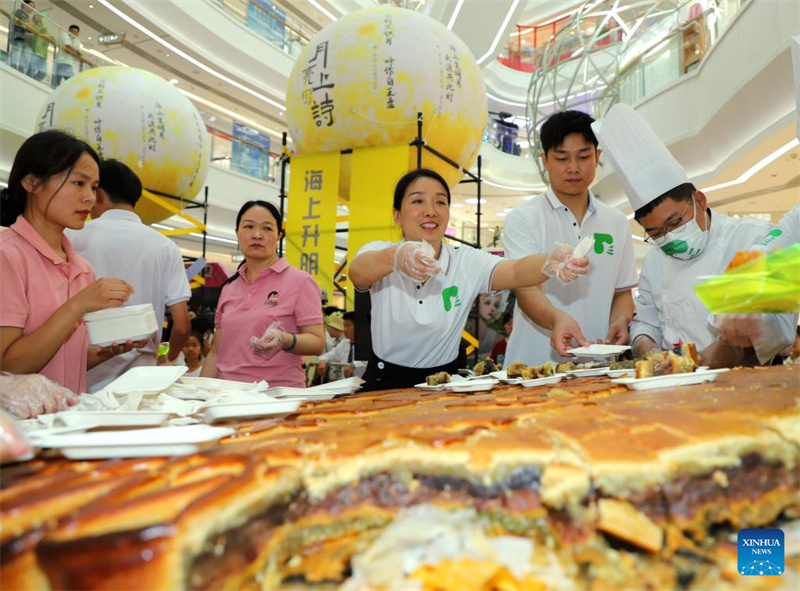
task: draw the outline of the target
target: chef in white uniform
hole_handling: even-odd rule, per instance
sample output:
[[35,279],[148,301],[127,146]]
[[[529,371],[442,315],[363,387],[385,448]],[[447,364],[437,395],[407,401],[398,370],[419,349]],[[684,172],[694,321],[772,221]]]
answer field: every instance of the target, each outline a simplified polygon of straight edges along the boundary
[[722,339],[714,323],[714,317],[694,293],[694,288],[704,277],[721,273],[738,251],[747,250],[760,242],[775,226],[764,221],[750,218],[729,218],[708,208],[706,196],[690,183],[684,170],[644,120],[627,104],[615,104],[604,119],[592,126],[635,211],[635,219],[644,229],[648,242],[654,245],[646,257],[640,274],[635,317],[631,332],[634,353],[637,357],[655,349],[668,349],[678,344],[692,342],[696,344],[703,364],[713,367],[725,367],[744,364],[767,363],[794,341],[796,315],[772,315],[764,317],[764,335],[753,349],[738,347]]

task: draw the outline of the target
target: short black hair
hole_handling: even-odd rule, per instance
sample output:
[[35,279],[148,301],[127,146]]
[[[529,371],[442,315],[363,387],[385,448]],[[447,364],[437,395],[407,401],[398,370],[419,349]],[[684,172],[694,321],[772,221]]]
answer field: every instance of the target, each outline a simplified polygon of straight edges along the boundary
[[355,312],[351,311],[343,313],[343,320],[349,320],[355,323]]
[[135,206],[141,196],[143,187],[139,177],[126,164],[114,159],[108,159],[102,161],[100,165],[100,179],[99,188],[105,192],[112,203]]
[[505,312],[503,316],[503,324],[505,324],[509,322],[509,321],[513,319],[513,312]]
[[636,210],[634,214],[634,218],[638,223],[641,218],[652,212],[654,208],[669,198],[677,202],[686,202],[690,200],[696,190],[695,186],[691,183],[683,183],[659,196],[655,199],[644,206]]
[[587,142],[594,144],[596,150],[598,141],[590,125],[595,121],[593,117],[583,112],[574,110],[567,110],[552,114],[542,125],[539,136],[542,150],[546,158],[548,151],[562,144],[567,136],[574,133],[581,134]]
[[73,24],[68,27],[68,30],[76,29],[79,33],[80,32],[80,28],[77,24]]
[[413,182],[421,178],[430,178],[439,182],[444,187],[447,197],[448,206],[451,201],[451,195],[449,186],[443,177],[435,171],[424,168],[418,168],[407,173],[397,182],[394,193],[394,199],[393,206],[395,210],[400,211],[403,198],[406,192]]

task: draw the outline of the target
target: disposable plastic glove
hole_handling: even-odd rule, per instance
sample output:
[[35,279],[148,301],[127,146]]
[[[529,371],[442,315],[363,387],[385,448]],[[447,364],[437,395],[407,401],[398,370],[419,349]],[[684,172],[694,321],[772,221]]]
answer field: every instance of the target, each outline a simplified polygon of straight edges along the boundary
[[8,414],[0,410],[0,463],[23,458],[31,452],[28,444],[16,425],[12,417]]
[[271,357],[284,348],[284,344],[282,336],[283,328],[281,322],[273,322],[260,338],[253,336],[250,340],[254,351],[259,354],[267,358]]
[[78,396],[69,390],[38,374],[26,375],[16,375],[4,373],[0,375],[0,407],[20,419],[34,418],[40,414],[58,412],[78,403]]
[[549,254],[548,258],[542,268],[542,273],[550,278],[555,277],[562,285],[566,285],[577,279],[580,275],[584,275],[588,272],[588,268],[589,261],[587,257],[574,257],[573,255],[575,248],[570,245],[562,243],[555,243]]
[[433,246],[425,241],[407,241],[399,244],[395,252],[394,261],[394,269],[417,281],[425,281],[430,277],[441,272],[441,268],[435,258],[435,252]]

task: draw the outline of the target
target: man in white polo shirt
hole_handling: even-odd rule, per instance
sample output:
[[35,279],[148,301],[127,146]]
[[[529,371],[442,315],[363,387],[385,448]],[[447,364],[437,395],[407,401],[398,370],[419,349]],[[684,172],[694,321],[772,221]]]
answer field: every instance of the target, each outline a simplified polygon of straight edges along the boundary
[[187,302],[192,296],[180,251],[176,244],[155,230],[145,225],[133,210],[142,192],[142,184],[134,172],[124,164],[115,160],[104,160],[100,168],[100,183],[97,193],[97,200],[91,212],[92,218],[80,231],[66,230],[69,239],[78,253],[89,261],[98,277],[123,277],[135,290],[128,301],[128,305],[151,303],[155,312],[159,329],[145,347],[118,356],[88,371],[88,392],[96,392],[132,367],[143,365],[156,365],[157,351],[166,307],[170,309],[173,324],[170,337],[169,361],[174,361],[180,353],[191,331]]
[[505,360],[508,364],[519,361],[529,364],[540,364],[548,360],[565,361],[569,356],[566,350],[578,345],[584,346],[592,342],[628,344],[628,325],[634,309],[631,291],[637,283],[632,237],[627,219],[621,212],[595,199],[589,188],[594,179],[600,153],[597,149],[597,140],[591,128],[592,117],[576,110],[553,114],[541,127],[542,160],[551,184],[546,192],[536,196],[510,212],[505,222],[504,241],[507,258],[519,258],[533,253],[548,252],[556,242],[576,245],[583,237],[592,237],[594,241],[588,274],[585,280],[566,286],[552,280],[540,286],[515,290],[514,330],[509,338]]

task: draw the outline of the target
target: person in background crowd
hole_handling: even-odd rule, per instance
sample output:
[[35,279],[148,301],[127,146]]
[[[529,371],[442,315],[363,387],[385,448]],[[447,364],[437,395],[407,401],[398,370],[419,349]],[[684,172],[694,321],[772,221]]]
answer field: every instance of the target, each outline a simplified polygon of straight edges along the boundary
[[355,359],[355,312],[347,312],[343,315],[345,330],[345,335],[350,342],[350,346],[347,359],[348,364],[344,370],[344,378],[355,376],[361,377],[366,369],[366,362]]
[[122,355],[90,371],[88,375],[89,392],[96,392],[133,367],[155,365],[166,311],[168,307],[172,321],[169,339],[168,363],[173,363],[178,356],[191,330],[187,304],[191,293],[180,250],[173,241],[143,223],[134,210],[142,194],[142,185],[136,174],[122,162],[110,159],[100,163],[100,182],[95,203],[91,210],[92,219],[79,231],[66,232],[76,251],[91,263],[97,277],[120,277],[134,287],[134,295],[128,300],[128,305],[152,304],[159,329],[148,339],[145,347]]
[[89,349],[88,333],[82,318],[85,313],[123,305],[134,290],[126,281],[114,278],[95,279],[93,269],[73,248],[63,230],[82,228],[95,202],[95,194],[99,181],[99,158],[91,146],[65,132],[50,130],[33,135],[25,141],[16,154],[6,189],[0,200],[0,224],[11,227],[0,236],[0,369],[14,374],[40,373],[76,393],[86,392],[87,370],[140,344],[129,341],[122,345]]
[[634,217],[644,230],[647,241],[657,247],[649,251],[642,266],[636,303],[636,315],[631,332],[634,357],[639,357],[653,350],[669,349],[680,343],[696,343],[702,365],[716,368],[769,363],[779,352],[792,345],[798,315],[764,315],[764,333],[754,347],[740,347],[721,338],[708,309],[694,293],[694,288],[704,276],[721,274],[738,251],[748,250],[762,240],[774,227],[766,221],[750,218],[731,218],[711,210],[705,195],[689,182],[685,171],[642,117],[628,105],[617,102],[594,128],[635,212]]
[[[338,307],[330,305],[325,305],[324,302],[328,300],[324,299],[322,308],[323,318],[324,319],[328,317],[334,313],[341,313],[342,311]],[[331,351],[334,346],[334,338],[331,334],[330,329],[329,331],[326,326],[325,335],[325,352]]]
[[57,43],[51,35],[45,24],[41,14],[35,13],[33,16],[31,26],[35,31],[26,42],[30,43],[30,55],[27,70],[27,75],[38,81],[43,80],[47,74],[47,57],[49,45]]
[[545,193],[538,195],[512,210],[506,218],[504,240],[506,258],[514,259],[550,249],[557,242],[575,245],[587,236],[595,239],[591,253],[591,267],[585,281],[567,287],[551,281],[543,285],[515,290],[514,331],[508,342],[507,361],[537,365],[549,360],[562,362],[573,356],[567,351],[577,344],[584,347],[593,341],[624,345],[628,343],[628,323],[634,312],[632,292],[637,283],[633,242],[628,221],[620,211],[596,199],[589,189],[594,180],[600,156],[597,139],[591,128],[593,118],[582,112],[569,110],[553,114],[543,123],[540,134],[543,165],[547,172],[550,186]]
[[189,370],[184,375],[188,377],[199,377],[203,366],[203,359],[202,346],[203,336],[197,332],[192,332],[183,347],[183,355],[185,364]]
[[293,267],[283,258],[278,258],[277,247],[282,234],[282,218],[276,206],[264,201],[247,201],[239,211],[235,224],[239,250],[244,254],[245,262],[226,282],[221,292],[216,315],[216,330],[211,350],[205,360],[201,376],[248,382],[266,380],[273,386],[305,387],[305,376],[302,366],[302,355],[320,355],[324,349],[324,335],[318,285],[310,275]]
[[35,12],[36,5],[33,0],[23,0],[21,6],[14,11],[11,20],[11,45],[8,64],[12,67],[21,72],[26,73],[28,68],[28,63],[31,53],[29,47],[29,38],[33,36],[28,27],[31,20],[31,14]]
[[347,363],[351,348],[351,342],[346,336],[346,331],[345,322],[341,311],[336,311],[325,317],[325,328],[332,339],[332,346],[324,353],[319,358],[317,366],[317,374],[323,382],[327,381],[328,373],[328,363],[342,364]]
[[501,301],[501,294],[494,294],[484,293],[479,295],[478,302],[478,314],[477,337],[479,340],[479,355],[489,355],[495,344],[502,338],[490,324],[499,316]]
[[494,346],[491,352],[491,358],[499,365],[504,365],[505,361],[508,340],[512,332],[513,326],[513,313],[508,312],[504,314],[503,320],[505,335],[505,337],[498,341]]
[[68,32],[62,32],[59,41],[59,47],[56,53],[54,83],[55,88],[65,80],[73,76],[81,71],[82,45],[78,37],[80,30],[78,25],[73,24],[69,27]]
[[473,248],[453,247],[442,241],[449,222],[450,191],[448,185],[437,172],[418,168],[406,174],[396,184],[394,196],[394,221],[402,227],[404,240],[396,244],[380,241],[366,244],[351,261],[349,277],[357,290],[370,290],[372,305],[372,340],[374,352],[365,373],[365,391],[409,387],[424,381],[428,375],[440,372],[456,373],[462,332],[472,305],[479,293],[540,284],[552,276],[569,283],[585,273],[589,260],[572,258],[572,247],[556,248],[548,255],[534,255],[516,260],[507,260]]

